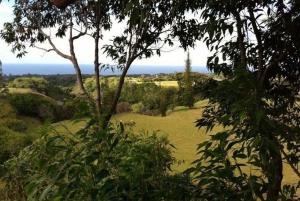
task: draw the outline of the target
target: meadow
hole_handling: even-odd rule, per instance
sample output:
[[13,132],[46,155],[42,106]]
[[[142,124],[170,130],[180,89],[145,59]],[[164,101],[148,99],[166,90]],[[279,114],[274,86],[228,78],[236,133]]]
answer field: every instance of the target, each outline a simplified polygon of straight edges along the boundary
[[[173,155],[177,160],[178,162],[172,166],[173,173],[181,172],[192,166],[191,163],[197,159],[197,145],[210,138],[210,133],[205,133],[205,128],[199,129],[195,126],[195,121],[200,118],[204,107],[208,103],[206,99],[205,101],[196,102],[194,109],[189,109],[186,107],[178,106],[172,111],[169,110],[166,117],[154,116],[147,116],[133,113],[129,113],[120,115],[115,115],[112,120],[112,123],[118,124],[118,122],[126,123],[127,122],[134,121],[136,125],[126,128],[136,133],[145,131],[150,134],[153,132],[158,132],[158,134],[167,134],[171,144],[175,147]],[[70,131],[74,133],[83,126],[83,123],[75,124],[69,121],[65,121],[53,124],[59,132],[65,132],[65,126]],[[284,164],[284,173],[283,184],[297,184],[298,180],[295,176],[295,174],[291,168],[286,164]],[[223,128],[219,126],[214,129],[211,134],[222,130]],[[249,173],[251,166],[244,168],[244,171]]]

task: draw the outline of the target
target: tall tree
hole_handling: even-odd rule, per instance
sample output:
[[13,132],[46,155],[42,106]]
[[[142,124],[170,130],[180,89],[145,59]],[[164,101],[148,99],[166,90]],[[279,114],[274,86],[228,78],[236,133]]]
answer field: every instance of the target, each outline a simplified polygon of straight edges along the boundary
[[194,90],[193,86],[194,82],[192,76],[192,72],[190,56],[189,52],[188,50],[187,57],[187,58],[185,62],[185,67],[184,78],[183,83],[184,81],[183,88],[183,102],[184,106],[189,106],[187,107],[192,108],[194,105]]
[[[299,50],[300,36],[300,1],[279,1],[253,0],[215,1],[203,0],[201,1],[182,1],[177,11],[189,9],[195,13],[201,11],[199,23],[191,22],[192,26],[186,28],[191,40],[179,37],[184,47],[191,45],[199,38],[203,39],[211,51],[215,50],[214,54],[208,58],[207,67],[218,74],[222,73],[226,77],[209,95],[210,101],[197,123],[197,127],[206,127],[208,132],[219,125],[225,129],[211,136],[211,140],[198,146],[201,157],[197,162],[199,168],[194,169],[198,176],[199,183],[205,185],[204,189],[199,187],[199,195],[208,200],[218,199],[227,200],[257,200],[271,200],[286,199],[287,193],[282,189],[283,163],[287,163],[293,169],[298,180],[300,175],[298,167],[300,159],[298,152],[299,142],[300,108],[297,102],[300,80]],[[250,173],[245,171],[240,166],[246,166],[250,169]]]

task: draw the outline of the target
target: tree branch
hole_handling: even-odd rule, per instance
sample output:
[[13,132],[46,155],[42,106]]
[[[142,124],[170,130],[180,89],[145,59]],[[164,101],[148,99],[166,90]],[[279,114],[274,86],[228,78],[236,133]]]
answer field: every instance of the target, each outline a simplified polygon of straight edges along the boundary
[[288,158],[288,156],[283,149],[281,150],[284,156],[287,161],[287,162],[293,170],[295,172],[300,179],[300,173],[295,166],[293,166],[291,162]]
[[49,43],[55,52],[62,57],[71,61],[72,61],[72,57],[63,53],[57,49],[57,48],[53,42],[52,41],[49,35],[47,35],[42,29],[40,25],[39,28],[38,27],[40,33],[44,35],[47,39]]
[[244,45],[244,36],[242,32],[242,24],[241,19],[239,13],[236,13],[236,22],[237,22],[236,24],[238,36],[238,40],[240,53],[241,59],[241,64],[246,68],[247,63],[245,62],[247,62],[246,53]]
[[260,79],[263,73],[263,46],[262,42],[261,33],[258,28],[256,22],[253,11],[253,9],[250,3],[248,3],[248,9],[250,16],[250,21],[252,25],[257,42],[258,48],[258,79]]

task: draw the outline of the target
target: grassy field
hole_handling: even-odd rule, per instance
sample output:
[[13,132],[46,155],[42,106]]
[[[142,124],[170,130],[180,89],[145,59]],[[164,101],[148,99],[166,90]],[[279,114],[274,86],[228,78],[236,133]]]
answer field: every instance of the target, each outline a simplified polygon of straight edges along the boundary
[[[161,134],[168,134],[170,142],[177,148],[174,152],[174,156],[177,160],[185,162],[179,165],[175,164],[172,168],[174,172],[180,172],[187,169],[197,157],[196,152],[197,144],[209,139],[209,134],[205,134],[204,129],[198,129],[195,125],[195,121],[200,118],[204,107],[207,103],[207,101],[203,101],[195,104],[195,109],[189,109],[185,107],[177,107],[172,111],[168,111],[168,115],[166,117],[152,116],[147,116],[131,113],[113,116],[112,122],[116,123],[121,121],[124,123],[132,120],[137,124],[131,128],[135,133],[145,130],[151,133],[157,131]],[[59,132],[66,132],[65,126],[70,132],[74,133],[84,126],[84,122],[76,124],[69,121],[63,121],[58,123],[53,124]],[[290,167],[286,164],[284,164],[284,173],[283,184],[290,183],[297,183],[299,180]],[[24,120],[33,124],[32,131],[34,131],[34,127],[40,123],[30,119],[26,119],[26,116]],[[222,127],[217,127],[213,132],[221,131]]]
[[[133,132],[137,133],[143,130],[145,130],[151,133],[157,131],[161,134],[168,134],[170,142],[178,149],[176,151],[174,148],[174,155],[178,161],[183,161],[185,162],[179,165],[175,165],[171,168],[176,172],[180,172],[186,169],[191,166],[191,162],[198,158],[196,154],[197,145],[202,142],[209,139],[209,134],[205,134],[204,129],[198,129],[195,125],[195,121],[200,118],[203,110],[203,106],[207,105],[207,101],[206,101],[196,103],[195,109],[189,109],[185,107],[176,107],[173,111],[169,111],[167,117],[151,116],[147,116],[131,113],[121,115],[117,115],[113,117],[112,122],[118,122],[122,121],[124,123],[132,120],[137,124],[132,128]],[[286,164],[284,164],[284,174],[283,183],[296,183],[299,181],[298,179],[290,167]],[[77,124],[73,125],[70,121],[65,121],[55,125],[59,131],[65,130],[62,127],[67,127],[71,132],[75,132],[85,124]],[[213,132],[221,131],[223,129],[220,127],[216,127]],[[244,170],[249,173],[249,167]]]
[[33,91],[31,89],[27,88],[8,88],[9,92],[13,94],[16,93],[30,93]]
[[[168,87],[178,87],[178,82],[176,81],[155,81],[154,83],[159,86]],[[132,82],[138,84],[145,83],[139,80],[142,80],[139,78],[131,78],[126,80],[128,81],[126,82]]]

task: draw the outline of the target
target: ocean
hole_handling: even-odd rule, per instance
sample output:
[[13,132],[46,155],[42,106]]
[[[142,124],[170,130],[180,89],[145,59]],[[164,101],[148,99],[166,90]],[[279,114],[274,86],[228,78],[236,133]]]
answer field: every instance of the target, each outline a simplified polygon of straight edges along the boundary
[[[11,63],[7,64],[3,63],[2,68],[3,75],[14,75],[37,74],[42,75],[61,74],[75,74],[75,70],[71,64],[15,64]],[[184,72],[184,66],[144,66],[132,65],[129,70],[127,74],[148,74],[152,75],[162,73],[170,74],[176,72]],[[93,65],[83,64],[79,66],[81,67],[82,74],[94,74],[94,69]],[[210,73],[206,67],[200,66],[192,66],[192,71],[195,72],[206,73]],[[105,70],[102,70],[100,74],[103,75],[118,75],[122,73],[117,70],[113,71],[109,69]]]

